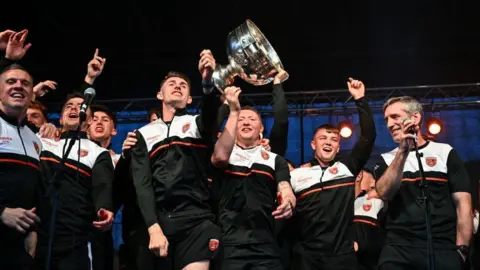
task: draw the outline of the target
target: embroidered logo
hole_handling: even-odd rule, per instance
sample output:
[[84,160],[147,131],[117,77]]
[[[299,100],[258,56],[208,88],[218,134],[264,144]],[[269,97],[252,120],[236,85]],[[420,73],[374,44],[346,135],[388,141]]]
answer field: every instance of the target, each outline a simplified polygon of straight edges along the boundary
[[219,240],[215,239],[210,239],[209,244],[208,246],[209,250],[213,252],[214,251],[218,248],[219,244]]
[[38,153],[36,154],[40,154],[40,150],[39,145],[35,142],[33,142],[34,147],[36,152]]
[[427,157],[426,160],[426,164],[431,167],[434,167],[437,163],[437,158],[433,157]]
[[189,130],[190,126],[190,123],[186,123],[182,128],[182,132],[185,133]]
[[79,152],[79,156],[82,157],[83,157],[87,156],[89,152],[88,151],[88,150],[81,149]]
[[338,173],[338,168],[334,167],[333,167],[329,169],[329,172],[334,175]]
[[269,154],[265,151],[261,151],[261,155],[264,160],[268,160],[269,158]]
[[367,212],[371,209],[372,205],[372,203],[367,201],[367,203],[366,201],[363,205],[363,210]]

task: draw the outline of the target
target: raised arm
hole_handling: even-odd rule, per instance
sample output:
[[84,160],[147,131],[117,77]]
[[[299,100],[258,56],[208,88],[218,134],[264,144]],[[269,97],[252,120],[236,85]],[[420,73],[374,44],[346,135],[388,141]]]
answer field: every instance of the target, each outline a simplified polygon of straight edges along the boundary
[[11,30],[6,30],[0,33],[0,50],[5,50],[5,56],[0,61],[0,70],[2,70],[8,66],[12,64],[21,60],[32,45],[29,43],[25,45],[25,42],[28,35],[29,31],[25,29],[19,32],[15,32]]
[[214,58],[210,50],[203,50],[200,55],[200,59],[198,65],[198,69],[202,76],[202,88],[203,90],[201,111],[199,117],[197,117],[197,125],[201,134],[205,138],[210,137],[214,139],[218,130],[217,120],[218,110],[220,104],[217,98],[215,97],[214,92],[215,87],[213,83],[212,78],[213,71],[216,67],[216,63]]
[[347,83],[349,91],[354,99],[358,111],[361,133],[359,138],[353,148],[351,153],[346,160],[346,164],[355,176],[361,171],[368,160],[372,152],[376,136],[376,132],[373,115],[367,101],[364,99],[365,93],[365,85],[360,81],[350,78]]
[[[219,130],[225,118],[229,116],[230,111],[228,102],[225,99],[218,110],[217,121],[217,130]],[[224,96],[221,97],[223,97],[222,101],[224,98]]]
[[99,51],[98,47],[95,51],[93,58],[89,62],[87,68],[87,73],[84,80],[84,85],[91,86],[93,85],[96,79],[102,72],[104,68],[106,62],[106,58],[103,58],[99,56]]
[[230,110],[230,114],[223,131],[219,138],[216,142],[213,154],[211,158],[212,165],[218,168],[222,168],[227,166],[229,161],[230,156],[236,141],[237,123],[241,108],[238,100],[241,89],[237,87],[227,87],[224,92],[225,94],[225,98],[229,105]]
[[273,97],[273,115],[274,121],[269,138],[270,140],[271,151],[281,156],[285,156],[287,148],[288,129],[289,125],[288,114],[288,107],[287,102],[285,98],[285,93],[281,82],[289,75],[283,70],[280,70],[276,76],[273,83],[273,89],[272,93]]

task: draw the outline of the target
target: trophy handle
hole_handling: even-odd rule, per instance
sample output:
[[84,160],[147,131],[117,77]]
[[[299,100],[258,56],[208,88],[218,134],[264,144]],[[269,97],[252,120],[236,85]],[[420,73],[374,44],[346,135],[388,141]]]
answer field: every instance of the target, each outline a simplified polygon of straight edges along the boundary
[[217,66],[212,76],[214,83],[214,84],[219,91],[223,93],[224,89],[229,86],[233,85],[236,76],[240,76],[243,72],[243,70],[236,62],[231,60],[229,64],[227,65],[217,65]]

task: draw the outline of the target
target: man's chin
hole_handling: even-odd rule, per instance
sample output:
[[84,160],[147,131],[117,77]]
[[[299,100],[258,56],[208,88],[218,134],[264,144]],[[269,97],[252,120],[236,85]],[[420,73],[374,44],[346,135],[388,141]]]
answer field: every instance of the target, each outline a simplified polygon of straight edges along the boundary
[[17,110],[22,109],[26,107],[26,102],[20,101],[13,101],[15,102],[11,102],[9,105],[10,108],[13,109]]
[[255,139],[254,138],[251,134],[245,135],[247,134],[240,134],[240,136],[238,136],[238,140],[244,142],[251,142]]
[[324,162],[331,162],[333,159],[334,161],[335,155],[323,155],[320,159]]
[[73,123],[68,123],[65,125],[64,126],[65,129],[70,131],[74,131],[77,130],[79,122],[75,122]]
[[90,133],[90,139],[95,141],[99,141],[103,140],[105,136],[104,134],[100,134]]
[[183,100],[183,98],[181,97],[176,97],[164,102],[164,103],[168,104],[176,108],[186,108],[187,104],[187,101]]

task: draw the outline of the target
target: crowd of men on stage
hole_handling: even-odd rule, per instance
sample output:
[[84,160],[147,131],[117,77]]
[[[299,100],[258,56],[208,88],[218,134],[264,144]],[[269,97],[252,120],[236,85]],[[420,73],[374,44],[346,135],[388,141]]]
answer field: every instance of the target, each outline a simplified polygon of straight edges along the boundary
[[[239,101],[240,88],[233,86],[217,90],[211,78],[217,64],[210,50],[201,51],[198,67],[202,80],[202,106],[199,115],[192,115],[186,109],[192,100],[190,78],[179,72],[169,72],[160,82],[156,94],[160,106],[149,113],[150,123],[129,133],[123,144],[122,154],[110,150],[112,136],[116,135],[116,116],[107,107],[98,105],[82,107],[85,101],[84,90],[94,86],[107,61],[97,51],[87,66],[87,72],[78,92],[73,92],[67,96],[60,112],[60,128],[48,122],[46,109],[38,99],[58,86],[53,80],[34,84],[32,75],[22,65],[22,59],[31,45],[26,42],[28,30],[18,32],[7,30],[0,33],[0,49],[2,53],[0,78],[0,269],[57,269],[62,270],[113,269],[111,226],[116,212],[123,206],[123,235],[126,251],[125,269],[185,269],[189,270],[224,269],[429,269],[425,201],[422,196],[425,190],[428,201],[435,269],[468,269],[476,229],[471,182],[457,151],[447,144],[422,137],[423,109],[419,101],[407,96],[390,98],[383,106],[387,127],[398,147],[375,158],[371,156],[376,137],[375,123],[366,96],[365,84],[349,77],[346,84],[358,111],[361,133],[351,152],[338,157],[341,136],[336,126],[327,123],[317,127],[312,135],[311,146],[315,154],[310,161],[297,167],[285,158],[289,125],[288,108],[281,83],[288,74],[279,69],[272,84],[274,123],[269,133],[264,129],[260,113],[253,107],[242,107]],[[415,149],[417,144],[423,171],[421,175]]]

